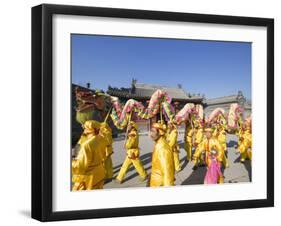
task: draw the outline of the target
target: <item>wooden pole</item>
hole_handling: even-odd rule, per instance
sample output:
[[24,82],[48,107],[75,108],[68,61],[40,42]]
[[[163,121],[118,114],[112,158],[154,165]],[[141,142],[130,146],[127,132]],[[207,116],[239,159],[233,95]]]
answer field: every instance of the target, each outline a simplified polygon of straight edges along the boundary
[[104,122],[107,122],[107,120],[113,107],[111,106],[104,120]]

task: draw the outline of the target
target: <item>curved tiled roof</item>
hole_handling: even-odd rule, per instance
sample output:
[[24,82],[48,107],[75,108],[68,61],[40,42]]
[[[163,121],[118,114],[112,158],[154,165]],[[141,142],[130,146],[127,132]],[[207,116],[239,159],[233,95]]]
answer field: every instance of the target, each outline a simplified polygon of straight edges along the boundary
[[232,95],[228,96],[225,96],[216,98],[208,99],[207,98],[206,102],[208,105],[213,104],[218,104],[232,102],[237,101],[237,95]]
[[131,88],[127,89],[123,88],[119,89],[110,87],[107,92],[109,94],[115,96],[127,98],[134,98],[139,99],[143,98],[145,99],[149,99],[155,91],[159,89],[164,91],[168,93],[169,96],[174,100],[183,100],[198,101],[202,102],[203,98],[202,96],[191,96],[185,92],[182,88],[174,87],[170,87],[158,85],[150,84],[136,83],[134,89],[133,93]]
[[158,89],[160,89],[168,93],[169,96],[174,99],[185,99],[190,98],[184,91],[184,90],[179,88],[173,87],[162,86],[156,85],[144,84],[139,83],[135,84],[135,92],[137,95],[144,96],[150,96]]
[[240,101],[245,102],[246,100],[241,91],[239,91],[238,94],[234,95],[224,96],[216,98],[207,99],[206,102],[207,105],[213,105],[227,103],[238,102]]

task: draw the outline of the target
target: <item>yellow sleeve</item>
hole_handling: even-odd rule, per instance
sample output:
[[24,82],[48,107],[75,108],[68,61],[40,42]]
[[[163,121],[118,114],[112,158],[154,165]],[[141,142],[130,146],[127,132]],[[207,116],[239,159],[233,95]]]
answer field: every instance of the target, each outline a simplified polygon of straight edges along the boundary
[[249,133],[245,133],[243,137],[244,138],[243,143],[245,143],[245,146],[250,147],[252,143],[252,135]]
[[213,136],[216,137],[218,136],[218,129],[216,128],[213,132]]
[[[174,184],[174,166],[173,155],[172,151],[168,149],[168,147],[167,146],[167,150],[163,150],[159,152],[160,156],[159,156],[160,158],[162,170],[163,176],[163,186],[173,186]],[[164,146],[163,148],[165,148]]]
[[107,139],[107,141],[109,144],[110,146],[113,142],[112,137],[112,135],[111,131],[105,128],[104,127],[101,131],[101,135]]
[[199,129],[197,133],[196,134],[195,141],[198,145],[202,140],[203,136],[203,132],[202,129]]
[[170,133],[172,134],[169,134],[169,146],[170,146],[173,151],[177,143],[177,137],[178,135],[176,130],[174,130]]
[[78,155],[76,159],[72,160],[72,173],[75,174],[84,174],[84,173],[86,170],[87,169],[89,156],[88,157],[87,152],[88,144],[83,144],[85,145],[82,145],[80,150],[79,151]]
[[133,131],[128,134],[128,138],[126,144],[126,149],[129,149],[138,148],[137,145],[138,147],[137,141],[138,143],[138,135],[136,131]]
[[220,163],[223,159],[224,151],[223,147],[217,139],[213,140],[215,141],[215,145],[214,145],[216,150],[218,151],[218,161],[220,161]]
[[249,136],[250,143],[250,147],[252,147],[252,134],[251,133],[249,134],[250,138]]
[[81,145],[87,140],[87,136],[84,134],[82,134],[78,142],[79,145]]
[[196,159],[200,158],[201,154],[204,150],[205,149],[204,146],[205,148],[204,141],[203,141],[199,143],[196,149],[194,155],[193,153],[193,158]]

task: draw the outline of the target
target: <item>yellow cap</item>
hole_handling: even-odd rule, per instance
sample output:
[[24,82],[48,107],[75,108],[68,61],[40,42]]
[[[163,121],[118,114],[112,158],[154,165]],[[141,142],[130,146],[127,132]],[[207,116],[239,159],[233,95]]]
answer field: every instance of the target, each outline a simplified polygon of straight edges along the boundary
[[158,129],[160,134],[160,135],[164,135],[166,131],[166,126],[164,124],[158,123],[154,123],[153,122],[152,127]]
[[84,132],[86,133],[90,133],[94,132],[95,129],[99,129],[101,125],[98,121],[94,120],[89,120],[85,122],[84,125]]

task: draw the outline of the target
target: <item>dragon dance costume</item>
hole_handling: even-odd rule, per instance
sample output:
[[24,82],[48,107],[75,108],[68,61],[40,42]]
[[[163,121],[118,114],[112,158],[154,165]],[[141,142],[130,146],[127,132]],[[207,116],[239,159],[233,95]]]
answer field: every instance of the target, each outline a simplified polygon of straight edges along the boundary
[[131,129],[128,133],[128,137],[125,146],[127,150],[127,155],[116,179],[119,183],[122,183],[127,171],[132,163],[136,170],[139,174],[143,181],[147,178],[147,174],[139,158],[139,142],[138,127],[136,123],[132,121],[133,122],[130,122]]
[[154,151],[153,149],[152,158],[152,165],[151,172],[150,185],[151,187],[166,186],[173,186],[174,184],[174,171],[175,173],[174,164],[174,159],[173,152],[170,147],[164,136],[165,136],[165,129],[164,129],[162,124],[158,123],[153,123],[152,127],[158,130],[160,135],[159,137],[155,142]]
[[96,132],[100,127],[100,123],[94,120],[89,120],[84,123],[84,134],[88,134],[88,138],[83,140],[81,143],[81,147],[78,154],[76,158],[72,160],[72,180],[73,184],[72,191],[79,190],[83,190],[102,189],[103,187],[105,176],[105,172],[103,164],[105,157],[105,151],[108,144],[106,139]]

